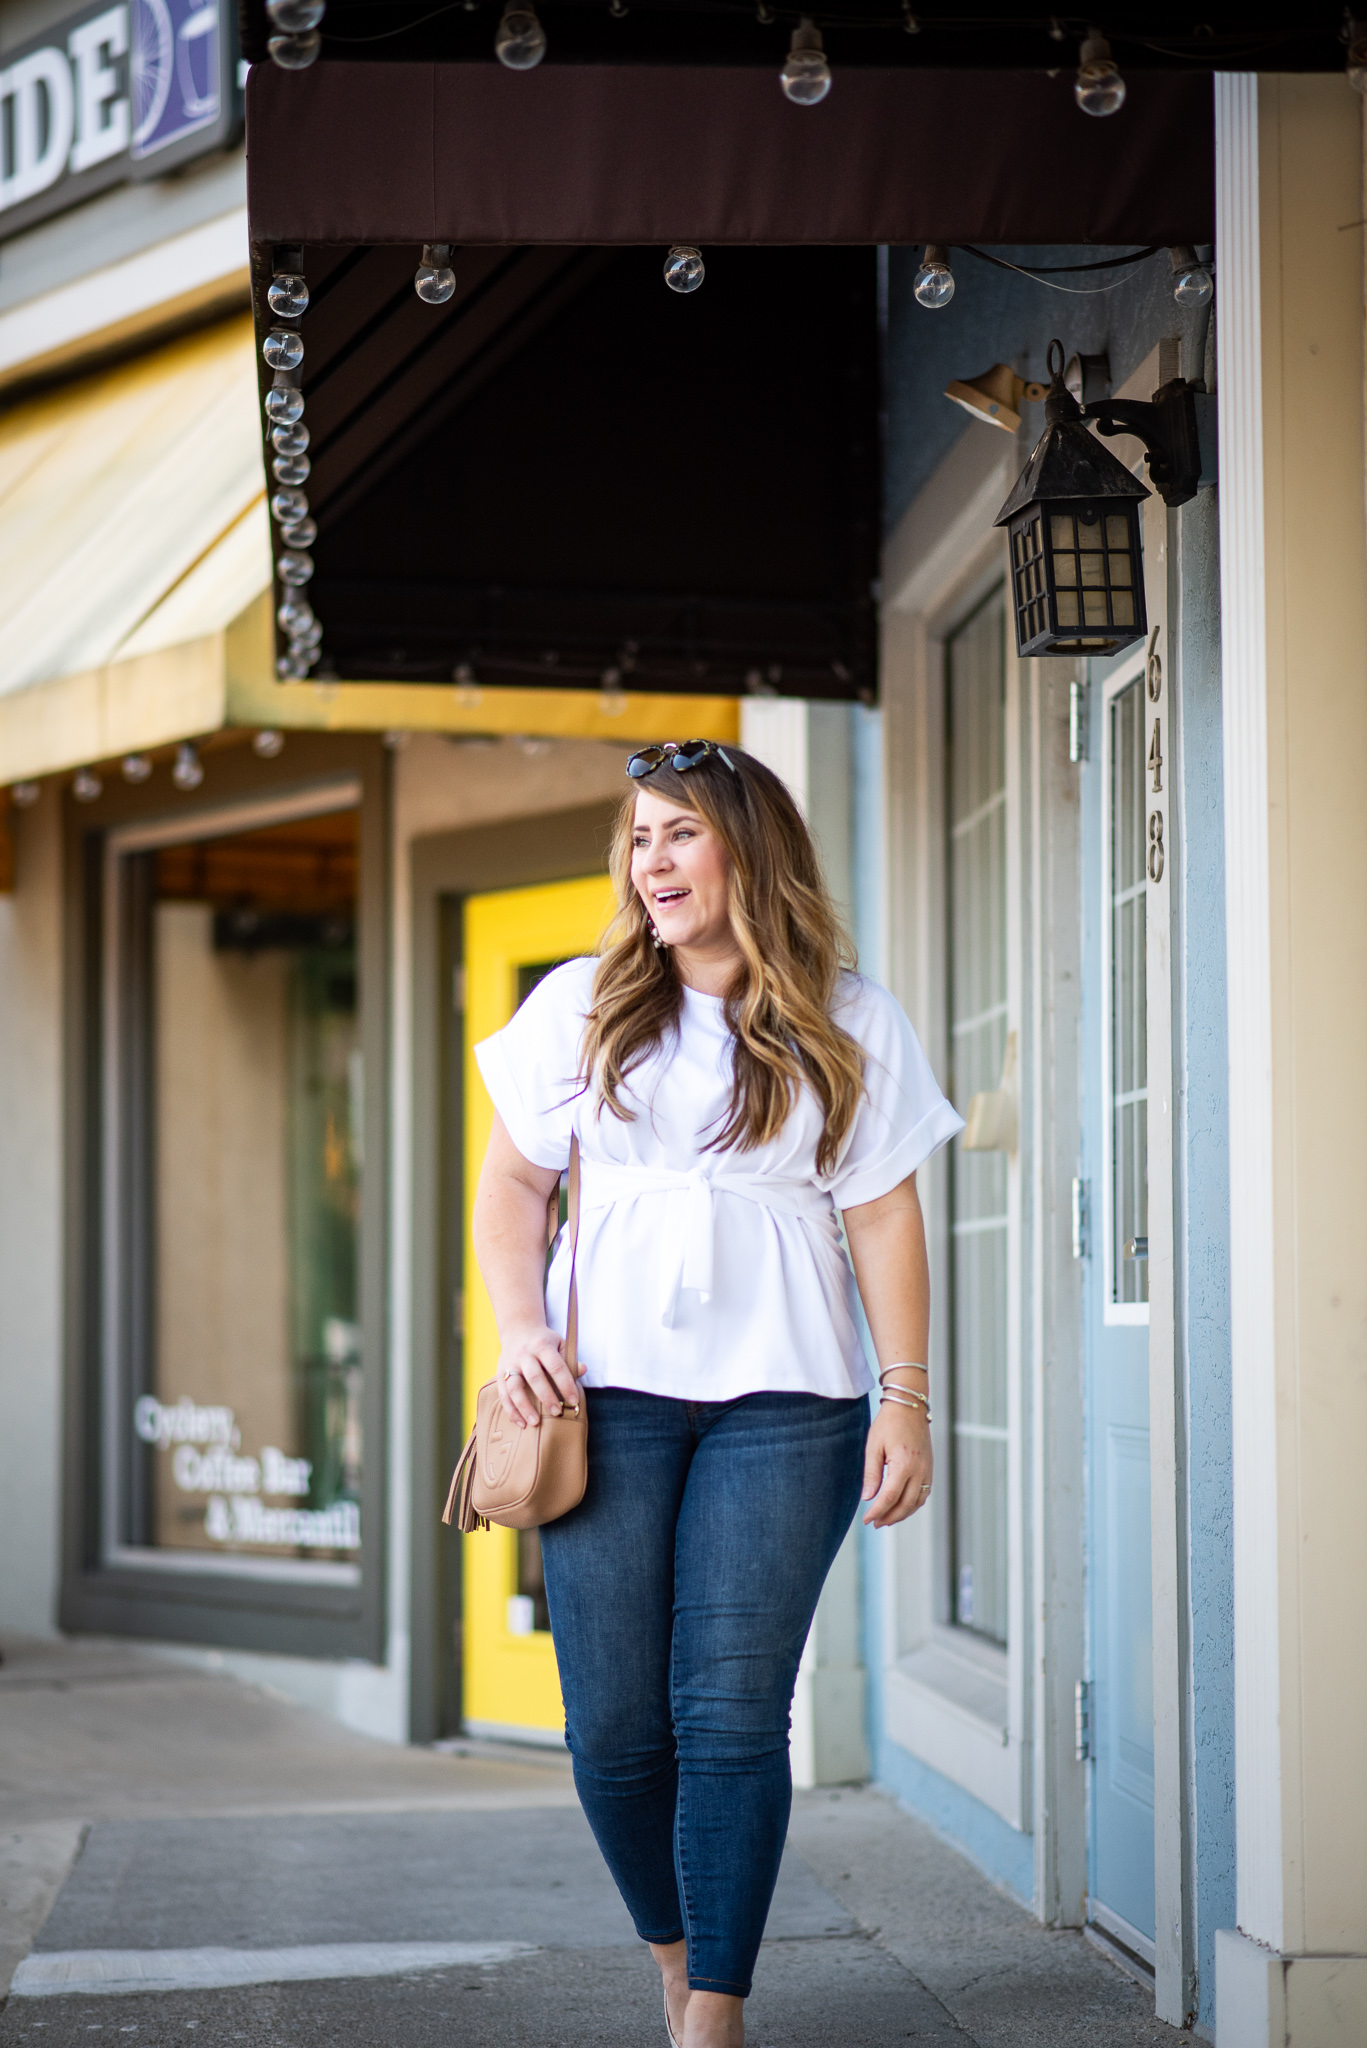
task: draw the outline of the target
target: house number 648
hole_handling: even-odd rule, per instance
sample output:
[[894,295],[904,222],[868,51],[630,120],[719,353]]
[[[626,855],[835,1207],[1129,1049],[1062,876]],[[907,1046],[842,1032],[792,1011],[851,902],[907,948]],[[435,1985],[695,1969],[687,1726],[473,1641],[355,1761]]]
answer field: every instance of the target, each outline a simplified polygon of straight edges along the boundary
[[1148,839],[1147,870],[1149,879],[1156,884],[1162,880],[1165,858],[1163,830],[1163,813],[1157,809],[1148,816]]

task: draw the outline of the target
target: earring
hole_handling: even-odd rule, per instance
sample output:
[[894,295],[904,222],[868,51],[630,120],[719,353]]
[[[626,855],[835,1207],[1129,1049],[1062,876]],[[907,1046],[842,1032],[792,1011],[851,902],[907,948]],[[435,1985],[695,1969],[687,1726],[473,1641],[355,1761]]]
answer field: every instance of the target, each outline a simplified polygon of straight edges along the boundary
[[655,950],[665,950],[665,943],[653,919],[648,916],[647,923]]

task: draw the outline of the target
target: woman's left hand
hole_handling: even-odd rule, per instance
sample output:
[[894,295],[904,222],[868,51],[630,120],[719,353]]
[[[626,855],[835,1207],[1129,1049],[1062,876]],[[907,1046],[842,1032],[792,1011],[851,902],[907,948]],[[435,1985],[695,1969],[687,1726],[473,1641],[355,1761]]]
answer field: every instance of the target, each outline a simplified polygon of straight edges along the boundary
[[929,1499],[933,1477],[933,1458],[930,1428],[924,1412],[889,1400],[881,1405],[867,1437],[863,1498],[871,1504],[863,1518],[865,1524],[877,1528],[889,1527],[913,1515]]

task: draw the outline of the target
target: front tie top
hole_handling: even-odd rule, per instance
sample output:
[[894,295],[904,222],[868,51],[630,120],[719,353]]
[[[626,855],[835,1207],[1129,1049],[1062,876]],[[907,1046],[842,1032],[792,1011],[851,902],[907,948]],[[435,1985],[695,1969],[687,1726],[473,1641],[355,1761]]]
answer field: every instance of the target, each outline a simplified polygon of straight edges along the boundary
[[[777,1137],[753,1151],[704,1149],[725,1123],[731,1093],[733,1044],[721,1000],[684,988],[679,1026],[619,1091],[634,1120],[621,1122],[579,1083],[580,1044],[597,960],[570,960],[539,983],[506,1027],[474,1048],[482,1077],[515,1147],[535,1166],[564,1170],[573,1132],[580,1142],[579,1349],[587,1387],[626,1387],[692,1401],[722,1401],[769,1389],[848,1399],[874,1385],[856,1323],[856,1291],[835,1214],[890,1193],[963,1125],[940,1091],[906,1015],[889,992],[858,974],[843,977],[833,1016],[865,1051],[864,1094],[831,1174],[815,1170],[822,1115],[814,1094],[805,1085]],[[547,1280],[547,1320],[564,1330],[570,1248],[563,1232]]]

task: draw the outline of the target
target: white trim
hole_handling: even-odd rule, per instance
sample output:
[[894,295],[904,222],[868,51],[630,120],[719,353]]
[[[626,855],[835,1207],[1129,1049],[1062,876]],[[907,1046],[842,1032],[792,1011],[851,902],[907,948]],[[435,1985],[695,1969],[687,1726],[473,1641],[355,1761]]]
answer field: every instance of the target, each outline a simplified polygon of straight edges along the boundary
[[[885,714],[886,957],[889,984],[909,1011],[935,1070],[943,1078],[949,1053],[945,995],[944,873],[945,853],[943,658],[946,636],[1005,580],[1005,555],[993,522],[1019,467],[1017,446],[971,430],[961,437],[903,517],[883,551],[883,659]],[[1028,1710],[1030,1655],[1025,1573],[1027,1542],[1022,1414],[1021,1159],[1008,1159],[1008,1647],[1004,1652],[963,1630],[936,1624],[933,1573],[939,1529],[931,1514],[920,1515],[885,1538],[883,1625],[885,1728],[891,1740],[972,1795],[1018,1830],[1030,1828],[1032,1767]],[[1019,1032],[1022,1000],[1020,671],[1008,629],[1006,694],[1007,1022]],[[945,1357],[948,1218],[945,1161],[938,1156],[920,1176],[932,1269],[932,1360]],[[935,1424],[936,1451],[943,1469],[951,1452],[948,1415]]]
[[351,1586],[360,1585],[359,1566],[331,1561],[266,1557],[239,1552],[160,1549],[149,1546],[113,1544],[105,1549],[104,1562],[109,1567],[183,1574],[234,1577],[267,1582],[304,1582]]
[[250,288],[247,210],[244,206],[103,268],[88,272],[0,315],[0,382],[10,381],[24,372],[50,369],[55,361],[114,337],[120,330],[137,329],[154,316],[167,321],[221,297],[225,302],[240,296],[245,305]]
[[1274,1252],[1269,804],[1268,778],[1258,80],[1253,74],[1216,74],[1216,241],[1220,251],[1221,309],[1217,331],[1219,432],[1221,455],[1221,651],[1229,1063],[1230,1270],[1232,1378],[1235,1752],[1238,1911],[1240,1928],[1278,1948],[1283,1928],[1281,1785]]
[[1098,1927],[1128,1948],[1148,1965],[1152,1972],[1156,1966],[1156,1947],[1153,1941],[1100,1901],[1089,1896],[1087,1903],[1087,1919],[1089,1924]]
[[[1103,1322],[1107,1326],[1147,1327],[1150,1320],[1149,1303],[1118,1303],[1114,1298],[1115,1273],[1113,1155],[1113,1114],[1115,1103],[1111,1087],[1112,1011],[1113,986],[1111,948],[1113,901],[1111,882],[1111,709],[1114,698],[1133,685],[1144,689],[1145,657],[1142,642],[1138,653],[1100,686],[1100,820],[1101,926],[1101,1001],[1098,1006],[1101,1035],[1102,1219],[1101,1246],[1104,1262]],[[1135,898],[1143,903],[1146,887],[1141,883]]]

